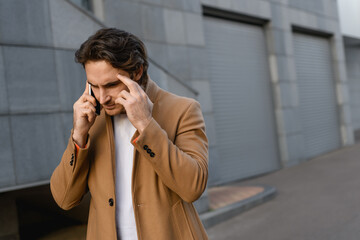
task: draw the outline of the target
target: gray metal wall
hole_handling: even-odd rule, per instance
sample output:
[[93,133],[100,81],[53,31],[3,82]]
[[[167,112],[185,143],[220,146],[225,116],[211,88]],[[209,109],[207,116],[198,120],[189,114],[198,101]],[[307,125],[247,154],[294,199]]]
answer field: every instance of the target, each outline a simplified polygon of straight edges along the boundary
[[[249,0],[235,1],[224,1],[202,0],[202,4],[211,9],[211,13],[217,12],[218,16],[240,22],[250,22],[255,23],[262,22],[265,30],[265,36],[267,47],[266,53],[270,70],[271,89],[273,98],[278,148],[280,155],[281,166],[290,166],[306,160],[315,155],[306,152],[305,134],[300,117],[300,106],[301,92],[299,88],[299,82],[295,60],[295,51],[293,29],[300,29],[313,35],[319,34],[328,36],[330,49],[327,53],[328,60],[333,73],[334,92],[332,106],[335,110],[338,121],[335,127],[334,131],[339,133],[336,138],[338,142],[329,151],[344,145],[353,144],[353,136],[348,97],[348,87],[346,81],[345,62],[343,44],[339,26],[336,1],[330,0],[304,1],[291,0],[287,1],[253,1]],[[220,149],[215,149],[216,163],[212,163],[215,167],[221,163]],[[216,180],[227,177],[219,176],[215,171],[213,175]],[[213,96],[213,106],[217,107]],[[250,49],[256,52],[260,49]],[[214,109],[215,116],[218,109]],[[246,41],[244,37],[240,42]],[[229,36],[223,36],[226,40]]]
[[[0,218],[8,220],[0,223],[0,238],[18,239],[18,233],[19,229],[18,218],[22,219],[16,204],[18,198],[16,192],[21,196],[21,191],[9,192],[14,190],[27,188],[48,183],[52,172],[58,163],[67,141],[72,124],[72,104],[82,92],[85,79],[85,75],[81,66],[74,63],[74,49],[100,26],[88,16],[65,1],[47,0],[41,0],[25,1],[15,0],[13,1],[0,1],[0,137],[0,204]],[[33,199],[38,198],[38,194],[34,194]]]
[[266,50],[266,42],[264,30],[261,26],[253,25],[211,17],[204,17],[204,24],[206,47],[209,66],[209,74],[215,121],[216,127],[217,147],[219,154],[217,169],[218,183],[229,182],[275,170],[279,168],[279,160],[272,92]]
[[[82,91],[85,76],[81,66],[74,64],[74,48],[99,26],[86,18],[83,14],[64,2],[54,1],[18,1],[0,1],[0,69],[2,69],[0,76],[2,102],[0,122],[2,130],[0,148],[0,160],[5,167],[0,169],[0,191],[4,191],[43,183],[48,181],[51,174],[58,162],[66,143],[72,123],[72,103]],[[69,13],[70,17],[63,17],[64,12]],[[74,37],[68,38],[74,33],[78,34]],[[68,28],[71,22],[72,29]]]
[[[347,73],[349,86],[349,93],[351,108],[352,124],[355,132],[359,132],[360,128],[360,49],[358,45],[360,41],[359,38],[355,43],[348,46],[345,49]],[[356,134],[359,140],[360,135]]]
[[[0,159],[5,167],[0,169],[0,192],[4,191],[47,183],[52,172],[57,165],[67,142],[72,124],[72,105],[81,94],[83,90],[86,77],[82,67],[74,62],[74,52],[84,40],[104,25],[89,13],[73,4],[67,1],[16,1],[0,1],[0,70],[1,101],[0,114],[0,124],[2,129],[0,149]],[[164,88],[185,96],[194,97],[197,92],[171,75],[166,73],[161,65],[157,66],[151,62],[152,66],[150,72],[151,76]]]
[[295,60],[296,64],[297,75],[299,94],[299,116],[301,123],[301,128],[303,136],[304,148],[303,150],[304,158],[308,159],[330,151],[339,148],[341,143],[339,124],[339,116],[336,101],[335,82],[333,77],[329,39],[305,34],[294,33]]

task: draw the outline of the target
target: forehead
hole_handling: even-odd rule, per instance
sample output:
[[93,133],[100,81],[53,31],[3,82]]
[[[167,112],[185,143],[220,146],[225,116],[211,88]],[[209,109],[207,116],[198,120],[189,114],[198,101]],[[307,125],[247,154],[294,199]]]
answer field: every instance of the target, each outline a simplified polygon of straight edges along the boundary
[[126,71],[112,67],[112,65],[106,61],[102,60],[100,61],[88,61],[85,65],[85,70],[87,78],[87,79],[90,83],[98,85],[102,85],[117,80],[117,74],[120,73],[120,74],[128,76],[128,74]]

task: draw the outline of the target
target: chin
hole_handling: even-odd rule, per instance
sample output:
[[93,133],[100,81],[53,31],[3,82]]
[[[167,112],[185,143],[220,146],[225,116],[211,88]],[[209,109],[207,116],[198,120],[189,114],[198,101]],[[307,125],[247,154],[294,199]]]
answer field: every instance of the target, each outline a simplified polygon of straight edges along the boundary
[[117,115],[121,113],[123,109],[122,107],[118,107],[120,108],[108,109],[104,108],[105,111],[107,115],[112,116],[113,116]]

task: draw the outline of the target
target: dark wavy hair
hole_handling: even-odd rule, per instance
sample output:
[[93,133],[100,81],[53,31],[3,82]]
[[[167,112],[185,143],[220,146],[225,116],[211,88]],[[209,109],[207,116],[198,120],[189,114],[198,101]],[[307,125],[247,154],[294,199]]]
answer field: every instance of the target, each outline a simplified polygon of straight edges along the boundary
[[87,61],[93,61],[104,60],[111,64],[115,68],[128,72],[131,77],[139,71],[142,65],[143,69],[142,76],[138,82],[140,86],[145,86],[148,80],[147,70],[148,68],[148,61],[147,52],[144,43],[136,36],[128,32],[114,28],[104,28],[99,30],[85,41],[75,53],[75,61],[82,64],[84,68]]

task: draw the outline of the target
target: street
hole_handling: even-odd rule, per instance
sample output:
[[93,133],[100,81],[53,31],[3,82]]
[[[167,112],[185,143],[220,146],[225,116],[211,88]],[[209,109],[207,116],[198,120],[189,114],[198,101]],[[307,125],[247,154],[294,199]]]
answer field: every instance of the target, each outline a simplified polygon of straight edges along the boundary
[[217,240],[333,240],[360,240],[360,144],[341,149],[289,168],[286,168],[270,174],[242,182],[244,185],[265,184],[277,187],[278,194],[274,199],[229,220],[221,223],[207,230],[210,240]]

